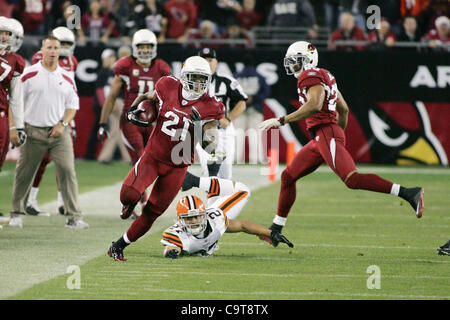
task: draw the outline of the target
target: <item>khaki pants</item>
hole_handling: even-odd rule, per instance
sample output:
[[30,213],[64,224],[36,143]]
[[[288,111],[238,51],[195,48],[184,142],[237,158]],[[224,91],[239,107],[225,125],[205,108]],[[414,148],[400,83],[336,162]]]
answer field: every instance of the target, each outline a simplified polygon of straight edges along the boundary
[[13,189],[11,218],[15,216],[19,213],[24,213],[27,199],[34,177],[47,150],[53,159],[60,184],[61,191],[64,203],[65,214],[68,219],[75,220],[81,219],[82,213],[78,205],[78,184],[75,170],[73,145],[69,127],[67,127],[62,135],[57,138],[50,138],[49,133],[51,128],[46,128],[35,127],[25,124],[25,131],[27,134],[27,141],[21,148],[21,154],[16,166]]
[[98,161],[104,162],[108,162],[112,160],[115,151],[118,145],[123,161],[130,163],[131,159],[121,137],[120,126],[120,119],[124,105],[123,99],[117,98],[115,104],[114,109],[109,118],[109,131],[108,138],[104,143],[100,153],[98,157]]

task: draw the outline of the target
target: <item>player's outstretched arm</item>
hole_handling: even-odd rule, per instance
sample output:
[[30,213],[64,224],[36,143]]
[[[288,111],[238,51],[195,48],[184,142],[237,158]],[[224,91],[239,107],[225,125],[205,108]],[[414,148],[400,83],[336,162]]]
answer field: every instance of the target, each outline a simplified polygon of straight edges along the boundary
[[347,104],[342,95],[339,91],[338,93],[338,99],[336,105],[336,110],[338,114],[338,124],[344,131],[347,125],[349,109]]
[[278,244],[280,242],[286,243],[290,248],[294,246],[285,236],[278,232],[273,230],[268,229],[261,225],[250,221],[244,220],[230,220],[226,232],[229,233],[244,232],[249,234],[253,234],[259,236],[263,236],[267,237],[269,241],[275,248]]
[[325,96],[325,92],[324,88],[320,85],[315,85],[309,89],[307,93],[308,99],[306,103],[302,105],[299,109],[289,115],[278,118],[273,118],[266,120],[259,125],[259,129],[264,130],[278,127],[290,122],[295,122],[306,119],[320,111],[322,107]]

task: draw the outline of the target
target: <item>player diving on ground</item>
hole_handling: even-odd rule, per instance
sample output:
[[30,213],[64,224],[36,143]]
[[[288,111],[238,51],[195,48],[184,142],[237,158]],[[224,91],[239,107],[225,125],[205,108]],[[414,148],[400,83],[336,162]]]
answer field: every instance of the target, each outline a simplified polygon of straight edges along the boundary
[[[264,237],[275,247],[281,242],[293,247],[292,243],[283,235],[277,231],[270,230],[263,226],[247,220],[235,220],[249,200],[250,194],[249,188],[242,183],[215,177],[196,177],[188,172],[186,181],[190,182],[190,187],[197,187],[207,192],[207,206],[198,196],[188,195],[180,199],[176,207],[177,217],[176,223],[163,232],[161,242],[164,247],[164,257],[174,259],[182,255],[189,255],[208,256],[218,249],[218,241],[225,232],[230,233],[243,232]],[[184,186],[184,190],[188,189]]]

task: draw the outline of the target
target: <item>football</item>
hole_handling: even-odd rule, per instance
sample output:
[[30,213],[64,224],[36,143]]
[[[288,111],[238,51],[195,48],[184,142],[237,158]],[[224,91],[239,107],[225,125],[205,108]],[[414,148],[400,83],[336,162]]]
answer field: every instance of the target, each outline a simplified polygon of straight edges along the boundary
[[148,100],[144,100],[138,105],[138,109],[142,109],[146,111],[142,113],[139,116],[141,120],[144,120],[150,122],[148,123],[153,123],[156,119],[158,115],[158,108],[156,102]]

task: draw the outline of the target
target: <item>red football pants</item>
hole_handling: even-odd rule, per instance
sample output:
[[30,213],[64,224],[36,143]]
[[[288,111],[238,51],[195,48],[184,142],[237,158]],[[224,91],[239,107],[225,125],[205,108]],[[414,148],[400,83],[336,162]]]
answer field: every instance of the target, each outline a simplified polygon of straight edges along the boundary
[[120,120],[120,128],[124,142],[131,159],[133,166],[144,153],[144,149],[153,129],[153,126],[147,127],[143,127],[137,126],[127,121],[123,115]]
[[[317,128],[315,132],[315,138],[305,145],[296,155],[293,160],[282,173],[281,180],[281,189],[279,198],[277,215],[283,217],[287,216],[296,198],[296,181],[301,178],[313,172],[324,162],[332,169],[349,188],[354,189],[360,189],[386,193],[390,193],[393,183],[373,174],[361,174],[356,171],[356,167],[353,159],[345,147],[345,135],[343,130],[337,124],[331,124]],[[347,177],[353,170],[355,172],[349,177]]]
[[142,156],[136,163],[123,182],[120,195],[120,199],[123,205],[134,205],[138,202],[141,195],[153,182],[155,182],[148,200],[142,211],[142,213],[133,223],[127,232],[127,236],[130,241],[135,241],[149,230],[154,222],[170,205],[182,186],[188,167],[173,167],[153,159],[149,153],[144,152]]

